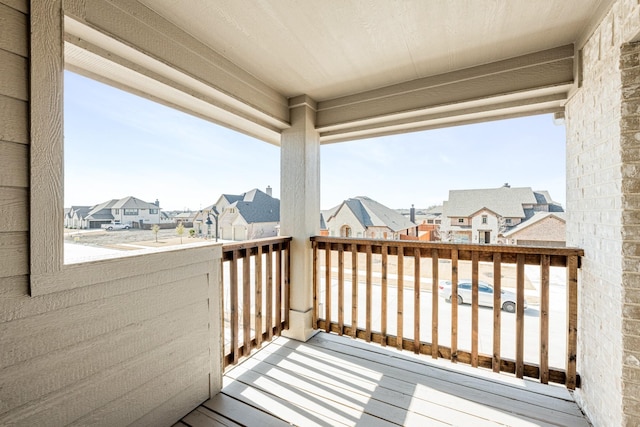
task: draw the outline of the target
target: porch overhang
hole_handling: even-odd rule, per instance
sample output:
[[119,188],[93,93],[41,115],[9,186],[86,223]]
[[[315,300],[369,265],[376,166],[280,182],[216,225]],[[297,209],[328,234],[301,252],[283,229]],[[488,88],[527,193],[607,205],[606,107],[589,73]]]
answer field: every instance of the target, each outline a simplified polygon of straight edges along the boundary
[[[417,73],[405,73],[406,66],[398,66],[397,72],[387,70],[384,82],[396,82],[376,87],[377,80],[352,86],[365,90],[337,89],[338,79],[327,80],[322,88],[312,82],[305,84],[311,77],[291,83],[291,88],[280,88],[272,70],[264,70],[265,75],[257,75],[226,59],[231,53],[217,50],[218,46],[203,37],[195,37],[196,31],[176,24],[179,20],[166,15],[173,6],[165,2],[84,2],[77,0],[65,0],[65,62],[68,69],[233,129],[275,145],[280,145],[280,133],[290,126],[290,99],[305,94],[316,103],[316,126],[323,144],[450,126],[538,114],[563,112],[565,102],[577,83],[576,36],[559,38],[550,47],[489,61],[500,56],[486,48],[485,62],[473,64],[468,60],[456,60],[464,67],[414,78]],[[283,66],[289,71],[305,58],[283,57]],[[318,34],[299,34],[313,46],[317,44]],[[327,67],[340,63],[348,58],[327,59]],[[431,71],[443,70],[442,60],[435,61]],[[207,13],[202,3],[191,11]],[[340,88],[352,77],[343,75]],[[505,39],[507,48],[515,43]],[[529,43],[526,48],[542,46]],[[301,64],[307,73],[308,64]],[[270,30],[262,27],[258,32]]]

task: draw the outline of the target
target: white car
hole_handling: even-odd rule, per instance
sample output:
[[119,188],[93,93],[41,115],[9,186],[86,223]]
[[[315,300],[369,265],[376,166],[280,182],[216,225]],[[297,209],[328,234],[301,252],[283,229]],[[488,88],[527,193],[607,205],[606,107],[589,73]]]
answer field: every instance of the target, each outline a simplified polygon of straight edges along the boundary
[[[478,304],[481,306],[493,307],[494,290],[492,285],[486,282],[478,281]],[[472,303],[472,281],[467,279],[461,279],[458,283],[458,291],[457,300],[458,304]],[[516,294],[509,291],[501,290],[501,309],[512,314],[516,311]],[[439,295],[444,298],[448,302],[452,301],[451,281],[440,280],[439,285]],[[527,309],[527,303],[525,298],[524,303],[524,309]]]
[[131,228],[130,224],[126,223],[125,224],[118,222],[120,221],[116,221],[111,223],[101,225],[101,228],[109,231],[118,230],[127,230]]

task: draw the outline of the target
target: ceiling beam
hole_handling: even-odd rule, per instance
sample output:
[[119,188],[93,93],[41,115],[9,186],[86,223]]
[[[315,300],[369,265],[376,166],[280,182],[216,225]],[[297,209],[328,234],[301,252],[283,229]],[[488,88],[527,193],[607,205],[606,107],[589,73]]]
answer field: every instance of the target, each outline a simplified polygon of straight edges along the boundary
[[[267,133],[278,132],[289,127],[289,115],[288,100],[283,96],[202,43],[146,7],[135,1],[123,0],[100,1],[64,0],[65,15],[65,38],[67,42],[95,55],[157,81],[166,86],[196,96],[199,100],[211,104],[213,110],[222,109],[265,128]],[[87,75],[103,75],[99,61],[85,61],[69,62],[75,59],[71,57],[67,60],[71,68]],[[163,97],[161,93],[151,93],[151,97],[161,101]],[[116,76],[103,76],[105,80],[117,81]],[[224,119],[216,120],[225,125]],[[125,84],[122,89],[129,89]],[[269,142],[274,142],[271,136]]]
[[573,44],[479,66],[415,80],[357,94],[318,103],[317,124],[322,143],[382,135],[393,130],[406,131],[428,128],[433,124],[440,126],[444,123],[454,125],[458,122],[476,121],[480,119],[491,120],[515,114],[524,114],[528,111],[533,112],[561,111],[573,82],[573,69],[574,51]]

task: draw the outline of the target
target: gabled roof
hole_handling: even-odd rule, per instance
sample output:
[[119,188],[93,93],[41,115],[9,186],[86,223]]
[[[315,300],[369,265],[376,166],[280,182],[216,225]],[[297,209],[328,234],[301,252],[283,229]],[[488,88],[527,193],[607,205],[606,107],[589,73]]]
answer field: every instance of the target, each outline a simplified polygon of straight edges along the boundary
[[452,190],[449,193],[449,200],[443,204],[443,213],[448,217],[468,217],[484,208],[488,209],[504,217],[518,218],[522,218],[526,217],[522,204],[538,204],[535,194],[530,187],[513,188],[509,187],[501,187],[490,189]]
[[353,214],[364,227],[387,227],[395,232],[408,229],[417,226],[400,213],[381,204],[365,196],[359,196],[357,197],[348,199],[342,202],[342,204],[326,212],[332,212],[331,215],[326,217],[328,221],[342,209],[345,208],[350,209]]
[[524,221],[514,227],[507,232],[503,233],[504,237],[508,237],[521,231],[526,228],[538,223],[548,218],[555,218],[561,221],[566,223],[566,217],[564,212],[536,212],[531,218]]
[[116,209],[121,209],[125,208],[132,209],[138,208],[139,209],[158,209],[157,205],[143,201],[132,196],[129,196],[118,200],[110,207]]
[[280,218],[280,201],[277,199],[256,188],[240,195],[231,195],[225,194],[223,195],[228,201],[233,200],[228,208],[237,208],[238,212],[244,219],[248,223],[279,222]]

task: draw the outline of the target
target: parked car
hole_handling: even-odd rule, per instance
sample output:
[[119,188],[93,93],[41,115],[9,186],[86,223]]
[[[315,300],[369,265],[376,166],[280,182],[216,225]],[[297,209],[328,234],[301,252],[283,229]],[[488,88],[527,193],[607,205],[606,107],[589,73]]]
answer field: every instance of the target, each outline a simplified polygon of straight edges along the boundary
[[[491,284],[480,281],[478,283],[478,304],[482,306],[493,307],[494,288]],[[457,298],[457,304],[472,303],[472,281],[467,279],[463,279],[458,281],[458,293]],[[501,309],[512,314],[516,311],[516,294],[505,290],[501,290]],[[451,281],[440,280],[439,285],[439,295],[444,298],[448,302],[452,302],[452,290]],[[524,303],[524,309],[527,309],[527,303],[525,298]]]
[[109,231],[118,230],[127,230],[131,228],[131,225],[127,223],[122,223],[118,221],[117,221],[110,223],[101,225],[101,228]]

